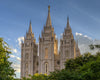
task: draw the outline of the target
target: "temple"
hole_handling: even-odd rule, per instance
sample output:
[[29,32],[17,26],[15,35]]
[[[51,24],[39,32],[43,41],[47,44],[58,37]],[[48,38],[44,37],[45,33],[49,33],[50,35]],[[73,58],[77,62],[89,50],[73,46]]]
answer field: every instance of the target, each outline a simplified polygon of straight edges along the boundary
[[[56,37],[56,35],[54,31],[54,29],[52,25],[50,13],[50,6],[48,6],[48,14],[46,22],[46,24],[43,28],[42,33],[41,31],[41,36],[39,36],[39,45],[36,44],[34,34],[32,31],[32,26],[30,21],[30,23],[28,32],[26,32],[26,36],[24,37],[24,41],[21,45],[21,78],[24,77],[28,77],[29,73],[31,75],[35,75],[33,74],[38,73],[47,74],[47,75],[51,72],[56,70],[60,70],[65,68],[64,63],[66,60],[67,59],[75,58],[79,56],[80,56],[80,51],[78,47],[78,43],[75,42],[74,37],[72,33],[72,29],[71,29],[69,21],[69,17],[67,17],[67,24],[65,30],[64,28],[63,36],[60,40],[60,46],[59,45],[58,47],[58,45],[58,41]],[[61,48],[59,48],[59,52],[58,53],[58,48],[59,47]],[[39,50],[39,54],[38,56],[38,52]]]

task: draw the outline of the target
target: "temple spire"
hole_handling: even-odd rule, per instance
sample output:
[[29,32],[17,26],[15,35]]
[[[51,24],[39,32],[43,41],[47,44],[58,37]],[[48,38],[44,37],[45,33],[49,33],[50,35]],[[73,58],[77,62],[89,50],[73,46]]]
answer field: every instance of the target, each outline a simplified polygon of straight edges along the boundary
[[70,28],[69,21],[69,17],[67,17],[67,28]]
[[32,27],[31,22],[30,20],[29,31],[27,32],[32,33]]
[[50,10],[50,4],[48,7],[48,15],[46,23],[47,28],[48,27],[52,25],[51,22]]

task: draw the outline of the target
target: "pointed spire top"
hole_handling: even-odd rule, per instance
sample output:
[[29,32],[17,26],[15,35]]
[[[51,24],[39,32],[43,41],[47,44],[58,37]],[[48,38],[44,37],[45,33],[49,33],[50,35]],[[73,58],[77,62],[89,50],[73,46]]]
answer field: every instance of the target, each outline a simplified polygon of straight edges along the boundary
[[69,15],[67,18],[67,27],[70,27],[69,22]]
[[67,22],[69,22],[69,15],[67,18]]
[[30,19],[30,23],[31,25],[31,21]]
[[50,4],[48,7],[48,12],[50,12]]
[[48,7],[48,15],[46,23],[47,28],[48,27],[52,25],[51,22],[50,10],[50,4]]
[[27,32],[32,33],[32,28],[31,21],[30,19],[29,31]]

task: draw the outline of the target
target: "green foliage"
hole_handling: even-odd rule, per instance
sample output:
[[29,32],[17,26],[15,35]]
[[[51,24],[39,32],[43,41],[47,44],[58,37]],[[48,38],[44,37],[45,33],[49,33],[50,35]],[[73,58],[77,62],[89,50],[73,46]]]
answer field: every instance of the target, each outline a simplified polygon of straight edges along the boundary
[[92,44],[88,46],[91,48],[89,49],[94,50],[95,48],[100,49],[100,45],[94,45]]
[[60,70],[56,70],[56,71],[49,73],[51,74],[47,76],[40,74],[41,75],[37,74],[39,76],[34,75],[30,77],[32,78],[28,79],[30,78],[27,79],[25,78],[22,80],[100,80],[100,53],[99,51],[96,55],[92,55],[89,53],[85,53],[87,54],[81,55],[81,56],[74,59],[70,59],[65,62],[65,69]]
[[47,77],[47,75],[45,74],[39,74],[37,73],[33,75],[34,76],[29,75],[29,78],[25,78],[25,77],[21,80],[48,80]]
[[67,71],[64,69],[60,71],[55,71],[51,73],[48,77],[48,80],[78,80],[77,74],[74,72]]
[[83,55],[74,59],[70,59],[65,62],[65,69],[64,69],[60,71],[56,71],[52,72],[49,76],[49,79],[47,80],[100,80],[100,55],[99,51],[96,55],[92,55],[89,53]]
[[95,60],[97,58],[89,53],[86,54],[82,55],[81,56],[74,59],[70,59],[65,62],[65,69],[68,70],[73,71],[74,70],[78,70],[80,66],[82,66],[88,62],[92,60],[90,59]]
[[89,45],[89,46],[92,51],[94,49],[94,45],[90,44],[92,45]]
[[15,71],[11,66],[12,63],[8,61],[8,58],[10,58],[9,54],[11,54],[10,50],[6,42],[5,43],[1,37],[0,40],[0,80],[13,80],[13,77],[12,76],[16,75],[14,73]]
[[95,45],[96,48],[100,48],[100,45]]

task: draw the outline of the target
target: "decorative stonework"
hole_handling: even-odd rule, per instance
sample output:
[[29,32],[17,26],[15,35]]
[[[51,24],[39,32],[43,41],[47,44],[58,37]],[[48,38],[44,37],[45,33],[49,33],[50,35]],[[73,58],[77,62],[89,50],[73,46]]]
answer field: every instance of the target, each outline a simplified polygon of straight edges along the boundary
[[48,8],[48,15],[46,23],[46,26],[44,26],[44,31],[43,29],[41,37],[39,37],[39,73],[41,73],[46,74],[44,73],[48,74],[53,71],[54,71],[56,67],[54,66],[56,65],[55,62],[55,57],[56,55],[54,54],[58,54],[59,56],[58,52],[57,48],[58,50],[58,42],[55,36],[54,29],[52,26],[51,22],[50,11],[50,5]]
[[[52,27],[50,13],[50,6],[48,6],[48,14],[46,24],[43,29],[41,35],[40,37],[39,35],[39,45],[37,45],[35,40],[34,35],[32,32],[32,28],[31,23],[30,21],[29,31],[27,33],[26,31],[26,36],[24,38],[24,43],[20,44],[22,45],[21,48],[21,78],[24,77],[28,77],[29,73],[30,75],[34,75],[36,73],[48,74],[53,71],[56,70],[64,69],[65,67],[64,68],[64,64],[66,60],[66,59],[75,58],[79,56],[80,56],[80,51],[78,47],[78,43],[75,42],[72,32],[71,28],[69,24],[69,18],[67,18],[67,25],[65,29],[64,30],[63,37],[60,41],[60,51],[58,54],[58,40],[56,38],[56,34],[54,32],[54,28]],[[38,50],[39,52],[39,57],[38,54]]]
[[67,18],[67,25],[64,31],[63,36],[63,37],[60,41],[60,69],[64,69],[65,68],[64,63],[66,60],[67,59],[74,58],[80,56],[80,52],[77,44],[77,48],[76,45],[75,40],[74,40],[71,28],[69,24],[69,18]]
[[37,47],[38,47],[35,42],[34,34],[32,32],[31,21],[30,23],[29,30],[26,34],[26,37],[24,37],[24,43],[22,43],[21,50],[22,50],[21,53],[22,57],[21,55],[21,78],[24,77],[28,77],[29,74],[32,75],[37,72],[35,71],[38,70],[38,66],[34,63],[37,63],[38,62],[37,51]]

